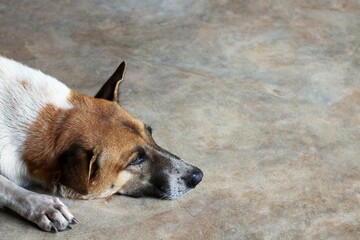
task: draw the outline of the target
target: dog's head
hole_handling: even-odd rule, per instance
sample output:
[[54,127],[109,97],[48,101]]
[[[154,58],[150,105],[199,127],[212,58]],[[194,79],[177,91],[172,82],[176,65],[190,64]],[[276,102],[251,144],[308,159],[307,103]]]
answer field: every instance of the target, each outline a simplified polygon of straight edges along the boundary
[[125,71],[125,63],[123,62],[116,71],[97,93],[94,98],[74,93],[71,100],[74,107],[63,122],[62,129],[71,133],[65,137],[69,147],[62,152],[59,158],[62,167],[59,183],[59,192],[66,196],[86,199],[91,198],[106,197],[116,193],[136,197],[148,196],[166,199],[175,199],[192,189],[202,180],[203,174],[200,169],[185,162],[180,158],[158,146],[152,137],[152,131],[151,127],[134,118],[119,105],[119,87]]

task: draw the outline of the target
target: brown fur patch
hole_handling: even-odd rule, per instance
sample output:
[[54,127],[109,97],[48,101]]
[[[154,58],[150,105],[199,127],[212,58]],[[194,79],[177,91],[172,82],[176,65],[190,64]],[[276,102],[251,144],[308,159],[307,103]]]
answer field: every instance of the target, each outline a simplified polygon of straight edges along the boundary
[[60,173],[60,167],[56,157],[64,150],[65,144],[63,141],[57,142],[57,137],[61,132],[61,128],[62,122],[66,115],[66,111],[58,109],[52,105],[48,105],[39,113],[37,121],[29,128],[29,136],[25,144],[23,159],[27,164],[30,174],[38,180],[42,180],[49,181],[47,180],[58,178]]
[[[62,180],[70,187],[74,189],[71,185],[79,184],[76,178],[82,179],[89,179],[87,192],[90,194],[100,194],[114,183],[121,186],[126,181],[126,177],[118,178],[120,171],[126,167],[130,158],[134,153],[136,145],[145,143],[147,135],[144,128],[144,124],[129,114],[117,104],[113,102],[101,99],[96,99],[73,91],[69,99],[74,108],[68,109],[58,109],[52,105],[48,105],[40,112],[36,121],[30,126],[28,138],[25,145],[23,159],[27,166],[32,177],[42,182],[48,183],[55,182],[64,176],[68,179]],[[77,164],[78,167],[83,169],[79,169],[66,174],[62,172],[67,170],[62,169],[63,161],[60,156],[74,144],[80,145],[82,149],[89,151],[95,151],[99,153],[98,162],[100,169],[94,178],[76,176],[81,173],[88,174],[89,169],[85,169],[83,164]]]

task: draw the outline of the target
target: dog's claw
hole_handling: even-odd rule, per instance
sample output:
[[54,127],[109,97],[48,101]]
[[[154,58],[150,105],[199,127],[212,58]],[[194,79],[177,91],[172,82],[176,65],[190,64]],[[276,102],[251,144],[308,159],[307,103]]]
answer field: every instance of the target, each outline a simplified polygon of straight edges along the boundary
[[51,232],[56,233],[59,231],[53,226],[52,226],[50,230]]
[[73,218],[70,223],[73,224],[77,224],[79,222],[75,219],[77,218]]
[[72,229],[72,227],[73,226],[69,225],[68,224],[67,229]]

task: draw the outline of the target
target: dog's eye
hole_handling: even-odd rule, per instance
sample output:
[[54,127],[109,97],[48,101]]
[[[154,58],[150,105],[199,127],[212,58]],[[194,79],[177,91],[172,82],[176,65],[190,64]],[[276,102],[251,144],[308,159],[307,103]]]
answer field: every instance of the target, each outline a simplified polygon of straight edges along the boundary
[[138,157],[129,164],[131,165],[136,165],[140,164],[146,160],[146,158],[144,157]]

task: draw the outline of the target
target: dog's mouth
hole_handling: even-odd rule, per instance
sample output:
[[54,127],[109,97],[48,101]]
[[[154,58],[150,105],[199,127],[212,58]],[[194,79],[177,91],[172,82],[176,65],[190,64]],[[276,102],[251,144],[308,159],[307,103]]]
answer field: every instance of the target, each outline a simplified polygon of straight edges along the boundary
[[[173,200],[178,198],[195,188],[202,180],[203,176],[203,172],[198,168],[194,168],[194,170],[184,176],[169,175],[165,180],[153,179],[153,183],[149,182],[142,186],[138,186],[134,188],[125,190],[121,190],[117,193],[120,195],[123,195],[135,198],[146,197],[168,200]],[[163,184],[157,185],[156,183],[160,182]]]

